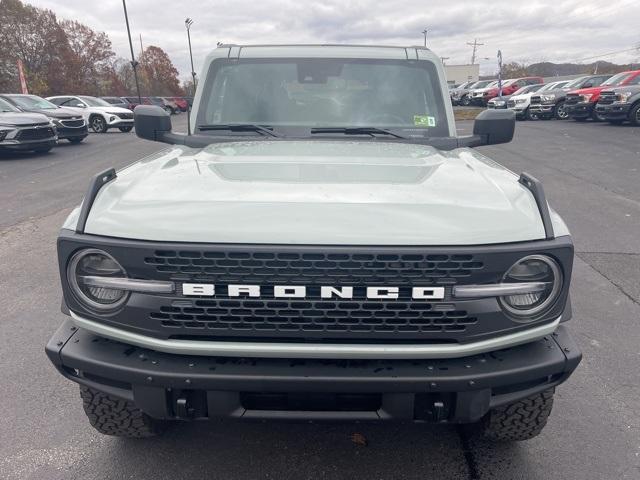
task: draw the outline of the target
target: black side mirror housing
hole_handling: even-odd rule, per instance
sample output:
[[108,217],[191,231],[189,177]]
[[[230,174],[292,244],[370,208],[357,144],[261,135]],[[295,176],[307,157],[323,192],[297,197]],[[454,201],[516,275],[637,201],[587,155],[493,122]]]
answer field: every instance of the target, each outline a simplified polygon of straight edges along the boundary
[[172,124],[170,116],[165,110],[157,106],[143,105],[138,105],[134,111],[135,130],[138,137],[148,140],[155,141],[163,141],[162,138],[165,134],[171,133],[172,129]]
[[473,131],[473,136],[479,137],[481,145],[491,145],[507,143],[511,142],[513,138],[515,130],[516,118],[515,113],[511,110],[488,109],[480,113],[475,119]]

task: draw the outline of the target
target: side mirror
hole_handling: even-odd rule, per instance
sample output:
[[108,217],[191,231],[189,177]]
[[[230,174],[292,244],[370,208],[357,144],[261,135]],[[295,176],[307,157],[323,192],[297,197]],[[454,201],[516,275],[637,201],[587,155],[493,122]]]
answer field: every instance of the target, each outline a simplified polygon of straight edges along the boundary
[[186,144],[187,135],[176,133],[172,133],[172,124],[170,116],[163,108],[153,105],[139,105],[135,107],[134,114],[135,130],[138,137],[148,140],[171,144]]
[[492,145],[512,142],[514,134],[516,121],[515,113],[511,110],[498,110],[490,109],[482,112],[475,119],[473,131],[473,136],[479,137],[482,145]]

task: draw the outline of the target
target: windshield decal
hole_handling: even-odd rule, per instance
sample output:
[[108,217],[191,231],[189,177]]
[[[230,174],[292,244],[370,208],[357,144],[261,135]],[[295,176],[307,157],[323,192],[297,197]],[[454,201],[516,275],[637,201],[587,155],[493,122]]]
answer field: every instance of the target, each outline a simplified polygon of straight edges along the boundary
[[421,115],[414,115],[414,124],[415,126],[426,127],[434,127],[436,126],[436,122],[435,117],[431,116]]

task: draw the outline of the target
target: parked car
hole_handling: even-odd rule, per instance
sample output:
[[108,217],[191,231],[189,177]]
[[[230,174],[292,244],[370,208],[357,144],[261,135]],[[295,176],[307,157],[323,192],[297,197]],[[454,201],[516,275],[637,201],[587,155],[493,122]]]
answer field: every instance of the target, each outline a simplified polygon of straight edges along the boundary
[[558,88],[562,88],[562,86],[570,82],[568,81],[558,81],[556,82],[552,82],[548,84],[539,86],[535,90],[521,94],[516,94],[512,95],[508,102],[508,108],[512,109],[516,114],[516,118],[522,120],[524,119],[529,120],[537,119],[536,115],[530,111],[530,104],[532,96],[541,92]]
[[[558,214],[549,208],[541,182],[526,174],[517,175],[473,149],[512,140],[516,123],[512,111],[486,110],[475,119],[472,135],[457,134],[440,59],[426,47],[268,46],[219,47],[206,57],[193,116],[205,121],[190,124],[189,133],[172,132],[171,120],[156,106],[136,107],[136,133],[140,138],[170,145],[130,168],[97,173],[81,205],[68,216],[56,242],[64,312],[68,316],[46,345],[46,354],[64,377],[79,384],[85,412],[93,427],[104,434],[138,438],[159,434],[167,422],[225,417],[270,419],[410,421],[474,425],[477,437],[506,441],[526,440],[540,434],[550,415],[555,389],[571,376],[582,356],[569,331],[571,274],[575,250],[568,228]],[[335,109],[336,95],[350,108]],[[383,75],[386,82],[369,81]]]
[[182,112],[187,112],[189,108],[189,106],[188,101],[181,97],[171,97],[171,99],[175,102]]
[[602,91],[598,102],[596,106],[596,110],[599,116],[610,123],[616,124],[620,124],[626,121],[630,122],[633,126],[640,126],[640,76],[638,76],[631,82],[624,86]]
[[22,111],[42,114],[48,117],[55,127],[58,140],[65,139],[74,144],[82,142],[88,135],[88,126],[83,116],[70,109],[58,106],[36,95],[14,94],[1,94],[0,98],[10,103]]
[[113,106],[100,98],[80,95],[81,96],[59,96],[47,97],[48,100],[57,105],[68,108],[82,115],[88,123],[92,130],[97,133],[105,133],[112,128],[117,128],[122,132],[129,132],[133,129],[134,121],[133,112],[129,109]]
[[174,109],[164,101],[162,97],[143,97],[143,104],[153,105],[161,107],[165,111],[170,114],[174,114]]
[[611,77],[610,73],[603,75],[593,75],[580,77],[571,81],[563,87],[551,89],[547,89],[543,92],[538,92],[531,97],[530,112],[539,119],[545,119],[555,118],[561,120],[568,118],[567,112],[565,108],[566,95],[570,91],[586,88],[596,87],[600,85]]
[[[487,108],[496,109],[507,109],[509,100],[516,96],[534,92],[541,88],[545,84],[537,84],[523,87],[518,90],[511,95],[505,95],[497,97],[492,98],[487,104]],[[517,110],[515,114],[518,114]]]
[[105,97],[100,97],[101,99],[114,106],[124,108],[131,110],[130,104],[127,100],[122,97],[104,96]]
[[5,100],[0,98],[0,151],[34,151],[40,153],[45,153],[51,150],[56,144],[57,140],[57,136],[55,128],[48,117],[39,113],[31,113],[23,112],[13,105]]
[[519,89],[525,86],[543,84],[544,82],[543,77],[521,77],[523,78],[507,79],[502,82],[502,92],[500,92],[499,84],[496,80],[495,84],[483,90],[481,97],[475,96],[476,102],[483,106],[487,105],[488,101],[502,94],[502,96],[509,96]]
[[614,87],[632,85],[637,81],[637,77],[640,76],[640,70],[628,71],[619,73],[613,76],[599,86],[595,87],[583,88],[567,93],[565,108],[569,117],[577,121],[584,121],[590,118],[595,121],[600,121],[604,120],[594,108],[597,103],[601,92],[605,90],[609,90]]
[[169,109],[169,113],[173,115],[173,114],[177,114],[181,112],[182,111],[178,104],[174,101],[172,97],[159,97]]
[[469,89],[473,84],[478,82],[471,81],[463,83],[460,85],[449,89],[449,93],[451,101],[453,105],[459,105],[462,97],[468,93]]
[[494,86],[498,84],[497,80],[484,80],[474,83],[470,88],[466,95],[461,97],[460,104],[464,106],[475,105],[483,105],[484,92],[490,89]]

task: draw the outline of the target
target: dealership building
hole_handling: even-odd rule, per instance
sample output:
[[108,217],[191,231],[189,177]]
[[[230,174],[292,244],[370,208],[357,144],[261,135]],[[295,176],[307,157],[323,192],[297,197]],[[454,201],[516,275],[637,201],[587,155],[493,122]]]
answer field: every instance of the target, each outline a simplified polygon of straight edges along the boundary
[[466,65],[445,65],[445,69],[448,85],[458,85],[468,81],[479,81],[480,65],[478,64],[468,64]]

